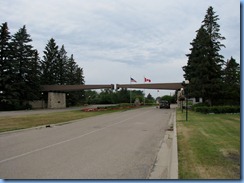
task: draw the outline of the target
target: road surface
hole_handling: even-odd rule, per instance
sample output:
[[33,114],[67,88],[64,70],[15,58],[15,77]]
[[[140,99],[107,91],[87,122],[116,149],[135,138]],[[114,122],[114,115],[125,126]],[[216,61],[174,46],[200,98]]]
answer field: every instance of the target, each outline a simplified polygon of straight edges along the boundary
[[89,118],[74,121],[68,124],[52,126],[52,128],[39,128],[10,133],[6,133],[0,134],[0,178],[3,179],[144,179],[148,178],[153,166],[168,124],[170,118],[175,109],[158,109],[154,107],[149,107],[97,116]]

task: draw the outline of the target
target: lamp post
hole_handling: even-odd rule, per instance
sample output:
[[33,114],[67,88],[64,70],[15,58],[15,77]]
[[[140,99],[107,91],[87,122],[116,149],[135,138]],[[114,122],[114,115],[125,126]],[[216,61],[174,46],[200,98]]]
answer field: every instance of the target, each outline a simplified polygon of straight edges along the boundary
[[184,80],[186,81],[183,81],[184,90],[186,90],[184,92],[186,100],[186,121],[188,121],[188,92],[187,85],[189,84],[189,80]]
[[181,105],[180,103],[182,112],[183,114],[183,99],[184,101],[183,97],[184,93],[184,89],[182,87],[181,89],[180,95],[181,97],[181,101],[180,99]]

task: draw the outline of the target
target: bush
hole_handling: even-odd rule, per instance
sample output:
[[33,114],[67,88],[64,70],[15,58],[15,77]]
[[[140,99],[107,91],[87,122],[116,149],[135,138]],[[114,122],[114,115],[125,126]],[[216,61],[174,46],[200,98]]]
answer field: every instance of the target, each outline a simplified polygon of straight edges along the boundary
[[195,108],[202,107],[209,107],[209,104],[205,103],[200,103],[192,105],[191,109],[195,111]]
[[194,107],[194,111],[204,113],[204,114],[213,113],[217,114],[224,113],[240,113],[240,106],[214,106],[210,107],[206,106],[201,106],[203,107]]

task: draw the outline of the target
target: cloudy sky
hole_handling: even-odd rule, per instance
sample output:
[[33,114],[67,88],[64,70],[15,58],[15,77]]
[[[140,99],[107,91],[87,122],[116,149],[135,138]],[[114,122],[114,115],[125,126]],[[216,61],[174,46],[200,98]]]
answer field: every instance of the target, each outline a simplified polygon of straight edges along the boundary
[[[74,57],[79,66],[83,68],[86,84],[126,84],[130,82],[130,76],[140,83],[144,82],[143,77],[151,79],[152,83],[175,82],[179,82],[184,81],[182,67],[187,64],[187,58],[185,54],[189,53],[190,43],[196,36],[196,30],[198,30],[209,6],[213,6],[214,10],[219,17],[220,33],[227,38],[222,42],[227,47],[222,49],[221,53],[227,61],[232,55],[240,64],[240,0],[176,0],[172,1],[168,0],[40,0],[0,0],[0,24],[7,22],[11,33],[14,34],[21,26],[26,25],[27,29],[33,40],[32,44],[39,52],[42,58],[44,48],[50,38],[54,38],[60,47],[64,44],[65,48],[69,55],[74,54]],[[146,90],[146,94],[151,93],[154,97],[168,94],[174,91],[166,91]]]

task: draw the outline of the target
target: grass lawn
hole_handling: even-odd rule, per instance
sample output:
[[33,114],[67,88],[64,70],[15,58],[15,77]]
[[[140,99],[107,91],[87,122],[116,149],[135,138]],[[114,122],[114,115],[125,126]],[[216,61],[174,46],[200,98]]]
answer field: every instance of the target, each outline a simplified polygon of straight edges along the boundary
[[[3,132],[16,130],[28,128],[35,127],[43,125],[47,125],[65,122],[73,120],[85,118],[89,117],[103,114],[107,113],[116,112],[111,110],[106,111],[88,112],[84,112],[80,110],[76,110],[74,111],[60,112],[45,114],[38,114],[22,116],[16,116],[10,117],[12,116],[4,117],[0,117],[0,132]],[[123,110],[119,110],[117,111],[121,111]]]
[[182,179],[240,179],[240,114],[203,114],[189,111],[188,120],[186,123],[185,119],[185,110],[183,114],[181,110],[177,109],[177,125],[178,147],[179,171],[179,178]]

